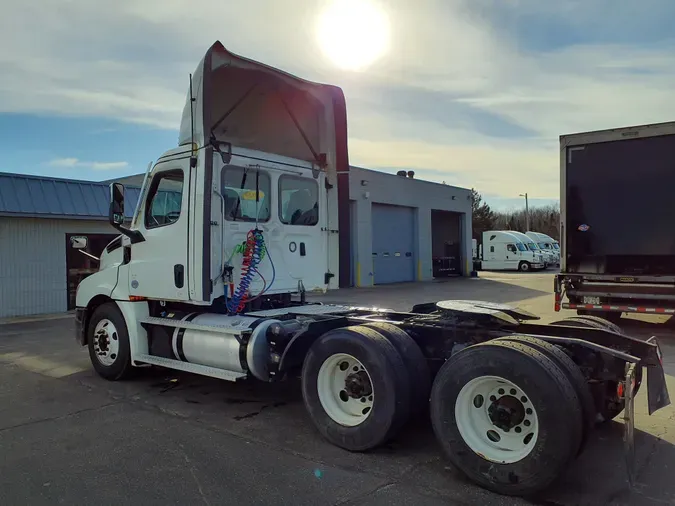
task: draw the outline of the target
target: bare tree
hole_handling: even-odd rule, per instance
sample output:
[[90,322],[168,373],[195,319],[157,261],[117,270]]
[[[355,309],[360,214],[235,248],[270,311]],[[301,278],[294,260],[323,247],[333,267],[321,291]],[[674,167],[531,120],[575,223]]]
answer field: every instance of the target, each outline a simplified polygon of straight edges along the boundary
[[[540,232],[548,235],[559,240],[560,214],[559,207],[556,205],[550,205],[539,207],[530,207],[530,231]],[[500,230],[514,230],[522,232],[527,232],[526,227],[526,217],[524,209],[516,211],[511,211],[495,212],[494,228]]]
[[[479,239],[484,231],[491,230],[512,230],[526,232],[526,215],[525,210],[507,211],[493,211],[488,204],[484,202],[479,192],[472,188],[472,232],[473,238]],[[543,233],[559,240],[560,213],[558,205],[549,205],[544,207],[529,207],[530,231]]]

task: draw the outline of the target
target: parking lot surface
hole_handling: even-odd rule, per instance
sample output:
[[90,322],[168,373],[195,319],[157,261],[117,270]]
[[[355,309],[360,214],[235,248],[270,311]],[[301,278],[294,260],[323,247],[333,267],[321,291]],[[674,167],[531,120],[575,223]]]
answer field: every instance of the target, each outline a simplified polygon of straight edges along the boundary
[[[644,388],[636,401],[637,485],[630,491],[625,478],[621,421],[613,422],[593,433],[586,450],[554,487],[535,500],[514,499],[489,493],[466,481],[441,455],[425,417],[410,424],[397,440],[374,452],[352,455],[321,440],[305,414],[297,380],[275,385],[252,381],[236,384],[165,370],[143,370],[134,380],[114,383],[101,379],[92,370],[86,350],[75,345],[72,317],[0,325],[0,498],[0,504],[105,504],[370,505],[498,505],[502,504],[577,505],[648,505],[675,504],[675,409],[670,406],[648,417]],[[509,274],[484,273],[478,278],[339,291],[318,298],[327,302],[341,302],[406,310],[416,303],[446,299],[477,299],[512,303],[536,313],[549,322],[565,315],[552,312],[552,273]],[[656,334],[661,340],[671,396],[675,393],[675,333],[670,323],[624,319],[626,331],[643,338]]]

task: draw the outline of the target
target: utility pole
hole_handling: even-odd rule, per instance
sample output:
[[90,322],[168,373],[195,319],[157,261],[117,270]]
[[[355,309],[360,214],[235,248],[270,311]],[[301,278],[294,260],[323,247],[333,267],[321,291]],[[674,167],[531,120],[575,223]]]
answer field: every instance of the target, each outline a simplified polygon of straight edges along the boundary
[[529,208],[528,201],[528,194],[527,193],[518,195],[525,198],[526,223],[526,228],[525,232],[529,232],[530,230]]

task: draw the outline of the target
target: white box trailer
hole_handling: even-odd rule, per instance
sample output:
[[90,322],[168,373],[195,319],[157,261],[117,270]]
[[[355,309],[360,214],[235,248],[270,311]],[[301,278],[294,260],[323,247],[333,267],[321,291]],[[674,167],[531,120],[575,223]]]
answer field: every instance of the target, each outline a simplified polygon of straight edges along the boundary
[[318,432],[330,442],[349,451],[367,451],[396,436],[412,416],[429,406],[434,432],[449,461],[479,485],[502,494],[529,495],[549,486],[582,450],[591,427],[626,410],[627,428],[632,428],[634,396],[641,383],[643,366],[648,370],[650,413],[669,403],[658,343],[621,335],[610,323],[573,317],[547,326],[537,323],[537,316],[507,305],[462,300],[419,302],[404,313],[376,307],[312,304],[304,300],[307,290],[333,290],[344,273],[340,261],[350,254],[341,243],[349,216],[346,104],[340,88],[305,81],[233,54],[217,42],[208,50],[193,76],[183,115],[179,146],[165,151],[149,169],[131,225],[124,226],[125,191],[122,184],[111,184],[110,223],[122,233],[102,252],[99,271],[79,283],[76,299],[77,341],[88,348],[93,367],[101,377],[114,381],[129,377],[135,369],[154,365],[232,381],[274,382],[300,373],[305,407]]

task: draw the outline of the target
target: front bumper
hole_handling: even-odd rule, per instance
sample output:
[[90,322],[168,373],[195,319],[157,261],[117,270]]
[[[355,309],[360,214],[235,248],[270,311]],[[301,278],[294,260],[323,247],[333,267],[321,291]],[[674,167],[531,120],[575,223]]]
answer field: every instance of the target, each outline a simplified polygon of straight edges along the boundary
[[88,316],[88,310],[85,308],[76,308],[75,313],[75,336],[76,340],[81,346],[85,346],[87,344],[86,333],[86,324]]

